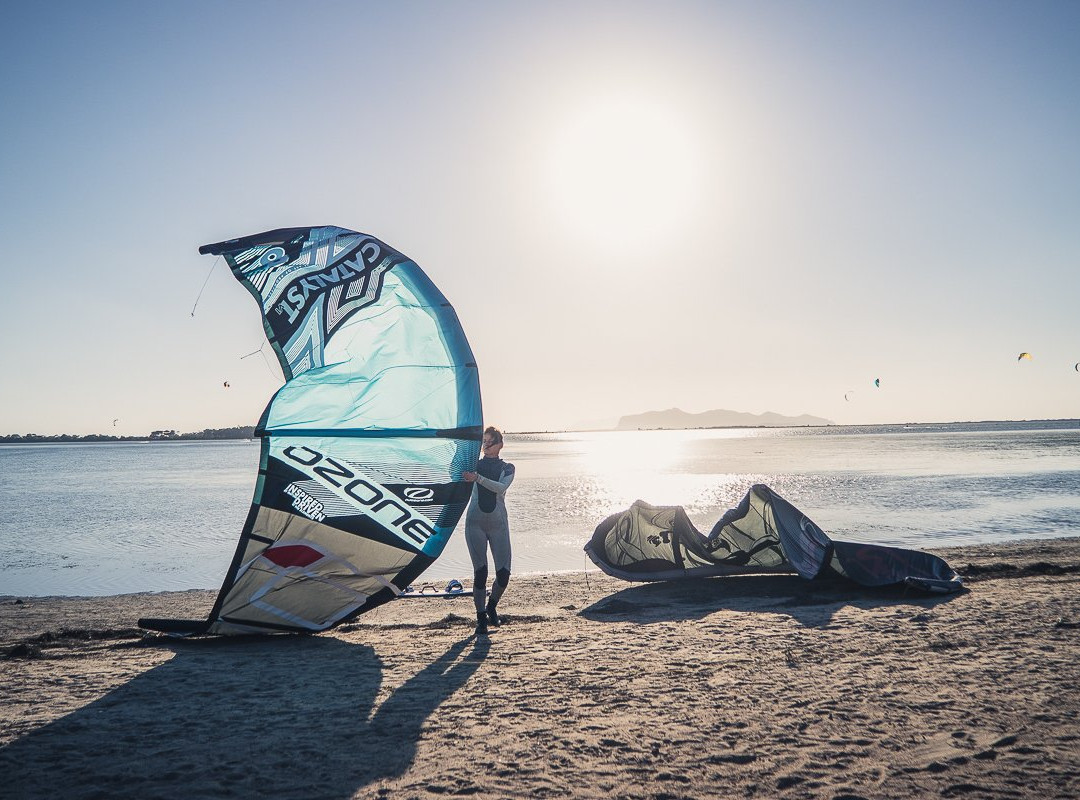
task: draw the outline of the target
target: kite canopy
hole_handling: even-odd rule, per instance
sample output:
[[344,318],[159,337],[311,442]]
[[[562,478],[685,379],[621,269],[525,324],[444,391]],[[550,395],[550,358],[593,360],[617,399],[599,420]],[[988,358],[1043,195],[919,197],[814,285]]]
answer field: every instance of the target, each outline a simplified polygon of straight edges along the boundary
[[183,633],[243,634],[279,631],[319,631],[335,626],[400,595],[441,553],[470,497],[472,486],[461,478],[479,459],[482,419],[478,375],[472,352],[451,305],[415,262],[372,236],[335,227],[282,229],[201,247],[200,253],[224,256],[235,277],[258,301],[267,336],[287,380],[268,405],[255,431],[262,438],[261,461],[253,502],[221,591],[207,621],[140,620],[141,627]]
[[955,592],[963,588],[959,576],[939,557],[918,551],[868,544],[835,541],[790,503],[761,483],[753,486],[737,507],[726,512],[707,537],[698,531],[680,506],[653,506],[638,500],[628,510],[610,516],[599,525],[584,549],[595,564],[608,574],[628,581],[655,581],[710,576],[761,573],[797,573],[805,579],[843,577],[865,586],[875,587],[904,584],[930,592]]

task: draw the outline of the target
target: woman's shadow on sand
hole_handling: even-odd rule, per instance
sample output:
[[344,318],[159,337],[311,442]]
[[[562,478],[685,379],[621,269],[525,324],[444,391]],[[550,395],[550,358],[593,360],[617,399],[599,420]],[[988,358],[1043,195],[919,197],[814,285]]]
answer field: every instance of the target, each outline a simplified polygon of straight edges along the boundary
[[901,587],[867,588],[840,579],[808,581],[796,575],[743,575],[723,577],[698,578],[635,585],[600,600],[578,612],[581,616],[594,621],[630,621],[646,623],[700,619],[718,610],[784,613],[806,627],[821,627],[829,624],[834,614],[845,605],[866,608],[905,604],[928,608],[959,596],[959,594],[928,594]]
[[0,796],[40,798],[93,797],[250,797],[347,798],[371,782],[402,775],[413,762],[421,728],[430,715],[474,674],[488,653],[489,640],[469,637],[452,645],[441,657],[423,667],[376,707],[382,676],[382,664],[372,647],[321,636],[179,642],[165,645],[176,653],[170,661],[147,671],[81,709],[43,727],[0,750]]

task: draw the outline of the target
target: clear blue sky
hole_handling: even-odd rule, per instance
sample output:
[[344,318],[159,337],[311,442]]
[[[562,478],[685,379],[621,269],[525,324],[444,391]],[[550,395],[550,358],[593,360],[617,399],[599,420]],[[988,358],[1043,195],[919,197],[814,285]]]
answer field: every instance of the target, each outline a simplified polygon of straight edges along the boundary
[[487,420],[511,430],[553,429],[667,407],[815,414],[845,423],[1080,416],[1080,68],[1080,2],[742,2],[42,3],[9,4],[0,38],[0,226],[4,243],[0,433],[125,433],[253,424],[280,379],[259,356],[240,360],[263,343],[256,305],[220,263],[212,274],[193,318],[190,311],[213,261],[196,253],[199,244],[284,226],[334,224],[375,234],[420,262],[458,310],[480,365]]

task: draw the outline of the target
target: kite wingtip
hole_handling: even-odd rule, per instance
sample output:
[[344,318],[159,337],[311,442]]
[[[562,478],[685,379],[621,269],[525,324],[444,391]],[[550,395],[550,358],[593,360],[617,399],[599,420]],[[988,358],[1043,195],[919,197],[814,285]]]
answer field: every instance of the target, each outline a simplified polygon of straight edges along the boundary
[[170,634],[189,635],[204,634],[209,627],[209,620],[191,620],[148,618],[140,618],[137,623],[139,628]]
[[224,246],[234,243],[239,240],[234,239],[226,241],[201,245],[198,249],[199,255],[220,255],[223,251]]

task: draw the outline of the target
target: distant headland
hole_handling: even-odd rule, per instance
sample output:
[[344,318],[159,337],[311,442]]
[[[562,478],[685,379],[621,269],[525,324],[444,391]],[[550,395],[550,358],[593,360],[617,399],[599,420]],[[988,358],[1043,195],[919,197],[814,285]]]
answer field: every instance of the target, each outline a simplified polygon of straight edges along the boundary
[[175,430],[161,430],[153,431],[144,436],[119,436],[103,434],[74,435],[70,434],[50,435],[42,435],[33,433],[0,435],[0,444],[55,443],[129,442],[152,441],[195,441],[249,439],[254,438],[254,426],[240,426],[230,428],[208,429],[198,432],[180,433]]
[[620,417],[615,430],[682,429],[744,427],[775,427],[826,426],[835,424],[830,420],[805,414],[793,417],[771,412],[757,414],[718,409],[697,413],[689,413],[677,408],[673,408],[661,411],[653,411]]

